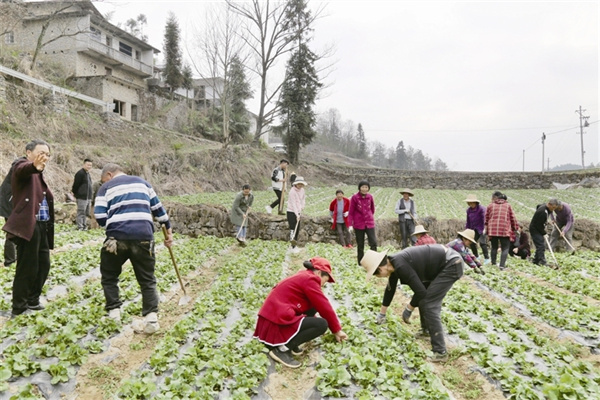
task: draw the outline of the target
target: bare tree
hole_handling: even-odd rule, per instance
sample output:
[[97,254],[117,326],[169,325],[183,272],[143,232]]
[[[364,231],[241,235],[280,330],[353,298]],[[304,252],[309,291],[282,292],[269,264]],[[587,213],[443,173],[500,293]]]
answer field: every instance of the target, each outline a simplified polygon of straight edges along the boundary
[[241,65],[245,64],[247,59],[244,36],[236,33],[240,23],[239,16],[235,13],[224,3],[220,3],[207,9],[205,29],[202,33],[196,32],[199,56],[192,57],[192,62],[196,72],[212,90],[219,102],[218,107],[213,100],[211,107],[214,112],[219,112],[221,121],[222,138],[225,148],[231,139],[230,122],[232,118],[232,104],[236,93],[232,66],[236,62]]
[[25,13],[25,9],[22,4],[18,3],[6,2],[0,2],[0,37],[1,37],[13,32],[16,27],[21,23]]

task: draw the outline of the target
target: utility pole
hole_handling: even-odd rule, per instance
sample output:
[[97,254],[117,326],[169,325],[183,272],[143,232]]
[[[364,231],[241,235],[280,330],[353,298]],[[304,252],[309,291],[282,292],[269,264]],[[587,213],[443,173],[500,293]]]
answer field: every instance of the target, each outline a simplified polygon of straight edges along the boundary
[[549,167],[550,159],[549,157],[547,160],[547,166],[546,171],[549,171]]
[[545,144],[546,136],[544,132],[543,132],[541,140],[542,142],[542,175],[544,172],[544,167],[545,149]]
[[523,149],[523,163],[522,170],[524,173],[525,169],[525,149]]
[[583,136],[584,133],[582,128],[590,126],[587,120],[590,116],[584,116],[583,113],[587,110],[583,109],[580,105],[579,110],[575,110],[575,112],[579,114],[580,124],[580,130],[579,134],[581,135],[581,150],[582,168],[585,169],[584,155],[585,153],[584,149]]

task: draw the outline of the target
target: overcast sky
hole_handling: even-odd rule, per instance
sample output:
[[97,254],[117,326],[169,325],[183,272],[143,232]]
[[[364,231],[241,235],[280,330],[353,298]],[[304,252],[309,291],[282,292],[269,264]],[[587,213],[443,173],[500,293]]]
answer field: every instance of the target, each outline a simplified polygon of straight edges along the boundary
[[[313,46],[317,51],[331,45],[335,46],[334,68],[328,76],[328,86],[316,105],[318,113],[336,107],[343,119],[362,123],[368,139],[395,147],[400,140],[434,158],[439,157],[453,170],[488,171],[522,171],[524,150],[526,171],[539,171],[542,167],[542,133],[546,132],[545,163],[549,160],[550,167],[566,163],[581,164],[581,139],[577,109],[582,106],[590,124],[584,131],[585,163],[598,163],[599,67],[599,2],[456,2],[346,1],[311,2],[311,8],[325,7],[315,26]],[[189,41],[205,22],[205,6],[216,1],[114,1],[94,2],[101,12],[115,11],[111,22],[116,24],[143,13],[147,16],[149,43],[161,51],[167,12],[172,10],[178,18],[184,40]],[[254,102],[249,102],[250,111],[257,112]]]

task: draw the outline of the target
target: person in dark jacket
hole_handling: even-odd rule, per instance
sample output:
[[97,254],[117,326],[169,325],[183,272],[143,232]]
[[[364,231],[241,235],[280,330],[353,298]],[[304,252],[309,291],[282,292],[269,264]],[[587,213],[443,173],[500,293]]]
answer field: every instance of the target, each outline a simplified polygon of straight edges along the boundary
[[527,259],[530,255],[530,247],[529,238],[526,232],[524,232],[522,224],[519,224],[519,228],[518,233],[515,237],[515,241],[511,242],[511,246],[509,254],[512,256],[518,256],[523,260]]
[[248,212],[252,205],[254,200],[254,196],[251,192],[251,188],[249,184],[245,184],[242,188],[242,191],[237,194],[233,203],[230,216],[230,220],[235,227],[236,239],[241,245],[245,245],[248,222]]
[[92,197],[92,181],[89,172],[92,168],[92,161],[86,158],[84,161],[83,166],[75,175],[72,187],[72,192],[76,199],[77,207],[77,212],[76,221],[78,230],[88,230],[87,218],[90,214],[90,208]]
[[13,165],[13,172],[11,183],[13,198],[13,210],[3,228],[9,239],[14,241],[17,247],[17,263],[13,284],[12,313],[13,317],[21,314],[28,310],[40,310],[44,308],[40,301],[42,290],[50,270],[50,251],[54,246],[54,198],[43,177],[43,173],[50,158],[50,149],[48,144],[41,140],[34,140],[26,145],[26,156],[17,160]]
[[388,282],[384,295],[381,308],[376,320],[378,324],[385,322],[386,312],[395,294],[398,282],[409,286],[414,293],[412,298],[402,314],[403,321],[408,324],[414,308],[418,307],[421,320],[421,331],[418,336],[430,336],[433,353],[430,361],[437,362],[443,362],[448,359],[440,315],[443,299],[453,285],[463,274],[463,261],[460,255],[454,250],[439,244],[410,247],[387,257],[385,252],[381,253],[368,250],[361,263],[367,274],[367,280],[372,276],[384,278],[388,276]]
[[476,196],[477,195],[469,194],[465,200],[469,206],[466,211],[467,216],[465,229],[472,229],[475,233],[475,242],[471,242],[471,249],[475,257],[479,257],[477,246],[478,242],[480,244],[484,258],[484,265],[490,263],[487,240],[487,236],[484,232],[485,228],[485,223],[486,207],[482,206]]
[[[13,209],[12,202],[12,196],[11,181],[14,163],[17,161],[15,160],[11,166],[7,174],[0,187],[0,215],[7,221]],[[6,268],[16,262],[16,246],[13,241],[6,238],[4,242],[3,260],[3,264]]]
[[545,242],[544,237],[546,234],[545,226],[551,213],[560,205],[560,200],[552,199],[545,204],[538,205],[530,224],[529,229],[532,240],[536,248],[536,251],[534,256],[533,263],[539,265],[547,265],[545,257]]
[[[303,350],[301,345],[324,334],[329,327],[338,342],[346,340],[347,336],[343,331],[339,320],[328,299],[322,291],[322,287],[328,282],[334,283],[331,266],[328,260],[319,257],[315,257],[303,264],[307,270],[303,270],[290,277],[286,278],[277,284],[268,295],[258,314],[258,319],[253,337],[266,345],[270,350],[269,355],[272,359],[290,368],[297,368],[302,364],[291,356],[301,354]],[[319,313],[320,317],[315,317],[315,313]]]

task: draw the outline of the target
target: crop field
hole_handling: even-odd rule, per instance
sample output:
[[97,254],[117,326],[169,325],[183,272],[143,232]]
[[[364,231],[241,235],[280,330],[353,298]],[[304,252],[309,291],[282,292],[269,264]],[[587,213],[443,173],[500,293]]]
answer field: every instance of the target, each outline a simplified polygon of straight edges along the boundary
[[[414,338],[419,317],[409,325],[402,322],[400,314],[411,293],[405,285],[396,296],[384,325],[375,324],[386,280],[365,281],[362,268],[357,266],[355,252],[332,244],[310,244],[293,254],[286,242],[254,240],[242,248],[231,238],[200,237],[194,239],[177,235],[173,249],[192,301],[179,306],[181,294],[167,248],[157,245],[157,280],[161,296],[160,331],[153,335],[133,334],[132,323],[141,314],[141,296],[131,268],[126,263],[120,285],[124,304],[121,324],[107,318],[104,308],[104,297],[99,278],[99,251],[103,238],[103,230],[74,231],[72,226],[59,226],[50,275],[44,290],[45,310],[9,319],[13,267],[0,269],[0,399],[301,399],[305,398],[398,399],[600,399],[600,253],[584,252],[558,254],[560,270],[537,267],[525,261],[510,259],[506,272],[487,267],[485,277],[467,271],[446,296],[442,314],[450,355],[449,362],[438,364],[429,363],[430,341]],[[304,365],[293,371],[271,362],[263,345],[252,339],[257,312],[274,283],[302,269],[302,261],[316,255],[330,259],[336,281],[324,289],[337,312],[349,340],[340,345],[329,332],[309,345],[308,352],[298,358]],[[464,193],[448,196],[448,202],[462,200]]]
[[[554,197],[571,205],[575,218],[584,218],[600,222],[600,209],[597,202],[600,197],[600,189],[552,190],[528,190],[522,189],[501,191],[508,196],[508,200],[516,214],[519,220],[530,220],[533,215],[536,206]],[[465,219],[467,206],[464,200],[468,194],[476,194],[482,205],[487,206],[490,202],[492,191],[488,190],[465,191],[460,190],[416,189],[414,198],[417,208],[417,212],[420,217],[431,216],[441,219]],[[311,216],[329,216],[329,203],[334,199],[336,188],[329,188],[306,186],[306,203],[305,214]],[[375,199],[376,209],[376,219],[385,218],[396,218],[395,205],[399,198],[401,189],[372,187],[371,192]],[[230,209],[236,192],[217,192],[164,198],[185,204],[195,204],[200,203],[225,206]],[[253,209],[258,212],[264,212],[266,206],[274,201],[275,195],[271,189],[264,191],[253,191],[255,198]],[[355,186],[340,187],[344,192],[346,197],[350,197],[357,191]]]

